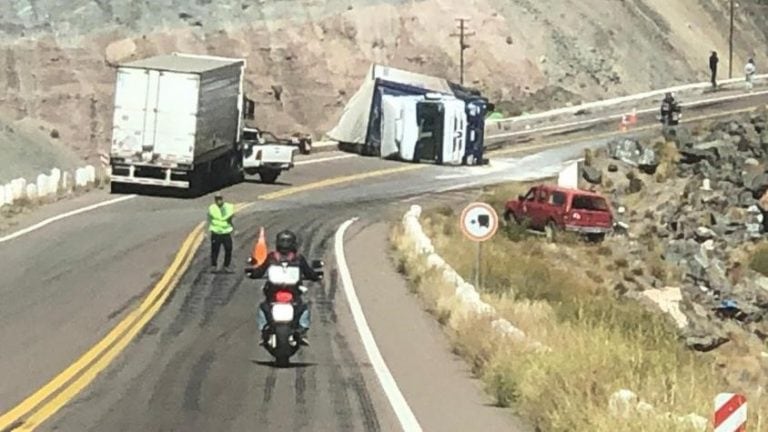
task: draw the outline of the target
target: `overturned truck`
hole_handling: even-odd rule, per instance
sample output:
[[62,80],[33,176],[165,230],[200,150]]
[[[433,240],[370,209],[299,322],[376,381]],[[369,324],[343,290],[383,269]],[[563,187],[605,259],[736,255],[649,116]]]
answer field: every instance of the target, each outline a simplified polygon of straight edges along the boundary
[[484,156],[484,129],[486,112],[493,107],[479,92],[442,79],[374,64],[370,69],[365,81],[346,106],[338,123],[327,135],[339,143],[341,149],[363,155],[414,162],[432,162],[443,165],[474,165],[488,163]]

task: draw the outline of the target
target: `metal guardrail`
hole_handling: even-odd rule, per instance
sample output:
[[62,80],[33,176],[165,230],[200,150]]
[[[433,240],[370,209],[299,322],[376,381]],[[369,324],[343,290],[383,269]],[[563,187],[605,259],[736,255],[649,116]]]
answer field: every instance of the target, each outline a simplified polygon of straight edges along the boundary
[[[627,113],[619,113],[602,116],[597,118],[581,120],[568,123],[563,123],[515,131],[495,131],[496,133],[486,131],[486,139],[498,139],[511,138],[522,135],[528,135],[532,133],[560,130],[566,130],[570,128],[578,128],[613,121],[621,120]],[[745,94],[741,94],[698,100],[682,104],[683,107],[695,107],[701,105],[706,105],[740,99],[749,96],[756,96],[768,94],[768,90],[762,90],[762,91]],[[655,107],[646,109],[636,110],[634,114],[639,115],[657,112],[658,108]]]
[[[623,103],[637,101],[663,95],[668,92],[680,93],[684,91],[711,88],[711,82],[702,82],[700,83],[682,85],[633,95],[586,103],[570,107],[557,109],[539,113],[527,114],[519,116],[497,119],[490,119],[486,121],[487,125],[491,124],[510,123],[532,120],[537,120],[560,115],[575,114],[581,111],[618,105]],[[744,77],[725,80],[719,82],[719,89],[734,87],[734,84],[743,84],[745,81]],[[754,76],[754,82],[757,83],[768,80],[768,74],[763,74]]]

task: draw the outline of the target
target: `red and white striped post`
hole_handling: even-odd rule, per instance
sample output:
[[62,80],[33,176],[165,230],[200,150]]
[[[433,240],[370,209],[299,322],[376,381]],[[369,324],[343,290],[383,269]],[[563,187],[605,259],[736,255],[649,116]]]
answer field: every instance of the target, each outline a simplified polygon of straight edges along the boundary
[[109,154],[105,152],[100,150],[98,153],[100,161],[101,166],[105,169],[110,166],[110,156]]
[[714,423],[714,432],[746,432],[747,412],[747,403],[746,399],[743,395],[731,393],[721,393],[716,396],[715,400]]

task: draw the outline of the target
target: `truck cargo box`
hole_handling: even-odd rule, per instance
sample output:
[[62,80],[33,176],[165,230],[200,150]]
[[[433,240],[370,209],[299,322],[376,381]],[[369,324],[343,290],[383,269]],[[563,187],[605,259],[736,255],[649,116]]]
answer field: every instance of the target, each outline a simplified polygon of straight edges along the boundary
[[173,53],[169,55],[162,55],[123,64],[118,67],[115,93],[111,158],[133,165],[144,165],[162,167],[181,167],[189,169],[194,165],[214,159],[232,150],[239,140],[242,125],[244,60]]

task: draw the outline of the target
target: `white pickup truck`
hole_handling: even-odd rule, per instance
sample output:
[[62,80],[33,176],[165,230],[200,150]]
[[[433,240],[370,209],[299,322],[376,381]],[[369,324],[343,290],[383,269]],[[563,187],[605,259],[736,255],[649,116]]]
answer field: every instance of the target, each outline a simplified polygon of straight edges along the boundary
[[250,175],[254,175],[258,174],[262,182],[270,184],[275,183],[281,172],[290,169],[294,166],[294,155],[298,148],[293,146],[281,144],[275,144],[270,142],[279,142],[277,139],[269,141],[268,137],[272,135],[255,128],[244,127],[243,130],[242,140],[244,145],[243,156],[243,168],[246,174]]

